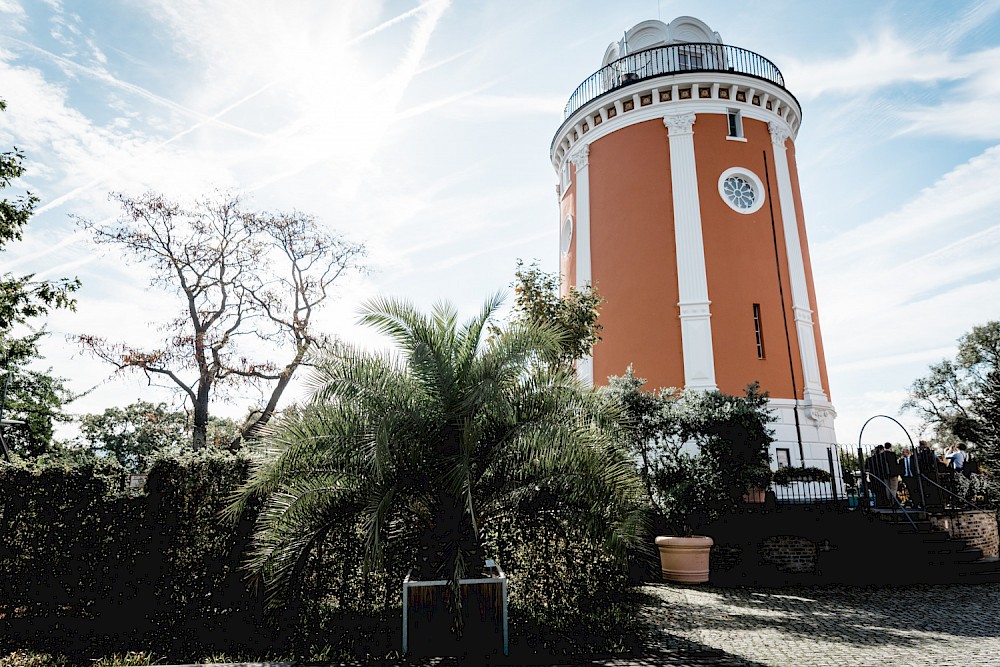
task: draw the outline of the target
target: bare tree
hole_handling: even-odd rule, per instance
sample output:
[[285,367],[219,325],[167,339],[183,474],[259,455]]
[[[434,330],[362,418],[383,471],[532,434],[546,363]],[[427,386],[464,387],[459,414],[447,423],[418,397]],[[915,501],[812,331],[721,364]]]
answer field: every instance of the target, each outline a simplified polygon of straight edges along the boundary
[[[252,411],[233,440],[234,446],[257,431],[272,418],[280,398],[308,351],[320,339],[312,329],[313,313],[330,297],[332,285],[347,272],[363,270],[364,247],[320,228],[313,217],[300,213],[259,213],[246,210],[238,194],[218,193],[186,207],[153,192],[134,198],[119,193],[111,196],[122,206],[123,214],[114,224],[105,225],[78,218],[97,244],[120,248],[127,258],[153,268],[152,284],[177,294],[183,303],[177,315],[166,326],[169,335],[159,348],[146,349],[83,334],[75,337],[85,350],[114,365],[118,371],[141,371],[152,381],[155,376],[168,378],[190,402],[194,411],[193,447],[204,448],[211,400],[217,389],[246,383],[270,387],[270,395],[260,408]],[[257,358],[244,342],[249,336],[286,349],[288,362]]]

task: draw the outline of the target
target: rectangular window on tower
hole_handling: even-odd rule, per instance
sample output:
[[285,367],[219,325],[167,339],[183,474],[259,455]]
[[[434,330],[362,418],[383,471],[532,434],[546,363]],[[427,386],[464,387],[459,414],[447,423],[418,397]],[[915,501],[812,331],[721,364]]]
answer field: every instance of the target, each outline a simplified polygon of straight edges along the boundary
[[763,342],[760,305],[758,304],[753,304],[753,316],[755,336],[758,359],[765,359],[765,354]]
[[678,66],[678,70],[691,70],[702,69],[704,66],[704,61],[703,54],[692,47],[682,49],[677,52]]
[[743,127],[741,114],[739,110],[729,109],[727,113],[728,119],[728,137],[735,139],[743,139]]
[[778,469],[790,466],[790,450],[783,448],[777,448],[776,451],[776,457],[777,465]]

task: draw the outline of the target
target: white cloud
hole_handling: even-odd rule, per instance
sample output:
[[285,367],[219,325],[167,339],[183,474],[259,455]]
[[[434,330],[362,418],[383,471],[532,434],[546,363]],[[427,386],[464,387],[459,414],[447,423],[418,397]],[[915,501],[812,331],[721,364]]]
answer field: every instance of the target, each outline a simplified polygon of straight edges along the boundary
[[[98,220],[118,214],[106,200],[107,190],[137,192],[151,187],[178,198],[239,181],[261,191],[260,207],[296,207],[321,215],[332,209],[342,219],[363,221],[369,228],[348,230],[356,239],[387,237],[378,230],[400,224],[391,211],[408,210],[407,201],[424,202],[433,189],[416,194],[401,187],[379,187],[378,150],[400,129],[393,126],[396,109],[421,67],[432,36],[448,4],[436,0],[380,22],[375,3],[314,5],[302,13],[264,3],[255,11],[232,12],[230,3],[165,3],[159,16],[169,19],[175,43],[205,76],[190,82],[182,98],[172,99],[156,90],[122,80],[76,40],[84,38],[61,18],[67,54],[61,55],[6,38],[16,49],[0,53],[0,77],[12,102],[9,113],[0,114],[0,141],[16,140],[30,157],[29,185],[44,197],[26,241],[6,249],[7,266],[55,277],[78,274],[85,282],[78,313],[58,313],[49,321],[53,335],[44,343],[48,361],[57,369],[72,369],[74,391],[97,388],[73,408],[90,412],[148,391],[140,380],[102,382],[110,368],[85,356],[64,342],[62,335],[79,331],[142,344],[154,341],[159,333],[149,325],[174,309],[169,295],[148,290],[140,269],[122,266],[113,256],[98,256],[73,231],[63,212],[70,210]],[[321,329],[371,344],[372,336],[354,326],[357,299],[377,293],[371,279],[357,279],[344,287],[345,301],[331,304],[316,322]],[[100,123],[71,103],[73,89],[80,83],[104,94],[116,116]],[[358,49],[376,42],[391,49],[376,58],[393,66],[381,69],[365,61]],[[26,55],[56,68],[20,65]],[[239,414],[255,396],[247,394],[234,410]],[[383,215],[365,215],[377,207]]]
[[4,15],[2,19],[8,23],[8,27],[17,32],[23,32],[24,28],[23,23],[27,17],[27,13],[21,4],[16,0],[0,0],[0,15]]
[[966,50],[965,36],[989,22],[1000,9],[1000,1],[975,3],[971,8],[930,30],[914,35],[901,36],[893,27],[883,27],[879,32],[860,36],[854,51],[843,57],[819,61],[784,58],[782,67],[790,87],[803,102],[823,97],[828,101],[835,95],[848,105],[841,113],[853,114],[848,132],[857,127],[856,114],[862,113],[878,120],[880,139],[907,133],[930,134],[980,140],[1000,140],[1000,123],[994,110],[1000,103],[1000,85],[996,76],[1000,61],[1000,49],[991,44],[986,48]]
[[965,72],[962,82],[938,104],[918,105],[901,111],[901,116],[907,123],[902,132],[923,133],[984,140],[1000,140],[1000,116],[996,113],[1000,103],[1000,81],[996,75],[1000,67],[1000,47],[974,53],[962,59],[961,64]]
[[852,95],[865,94],[880,87],[903,83],[930,83],[960,79],[967,75],[967,65],[962,58],[956,59],[940,49],[923,49],[885,29],[874,37],[862,41],[854,52],[842,58],[815,62],[809,62],[787,57],[783,60],[782,69],[789,87],[803,101],[813,99],[823,94],[836,93]]
[[[1000,226],[994,212],[1000,208],[1000,192],[994,185],[1000,177],[1000,146],[991,148],[949,172],[897,210],[812,247],[812,253],[826,353],[835,403],[840,413],[837,429],[856,430],[862,421],[879,410],[894,416],[903,400],[895,394],[925,372],[929,364],[953,355],[956,337],[975,325],[1000,316]],[[878,400],[871,398],[871,392],[887,392]],[[850,396],[844,405],[836,397]]]
[[995,146],[942,176],[935,184],[923,190],[912,200],[898,210],[873,221],[858,226],[814,248],[814,254],[826,262],[864,261],[868,259],[891,264],[897,262],[899,257],[910,258],[910,249],[929,248],[938,249],[967,233],[971,233],[993,224],[996,209],[1000,204],[1000,191],[994,186],[1000,178],[1000,146]]

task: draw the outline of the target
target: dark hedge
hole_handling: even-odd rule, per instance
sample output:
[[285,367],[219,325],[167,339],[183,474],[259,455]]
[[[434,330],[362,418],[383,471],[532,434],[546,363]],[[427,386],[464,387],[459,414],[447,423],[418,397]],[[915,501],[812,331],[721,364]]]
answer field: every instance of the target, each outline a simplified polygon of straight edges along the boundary
[[[156,459],[141,492],[125,491],[125,472],[115,463],[0,465],[0,655],[24,649],[72,657],[73,664],[89,664],[93,658],[131,651],[151,651],[161,663],[190,662],[221,655],[253,661],[265,658],[380,659],[398,652],[400,646],[401,582],[410,564],[405,554],[387,553],[386,569],[365,571],[359,527],[347,526],[333,532],[308,561],[298,602],[278,611],[266,611],[262,597],[248,583],[239,565],[251,539],[255,508],[234,526],[218,517],[234,490],[247,478],[250,464],[246,457],[210,450],[200,454]],[[624,571],[601,554],[603,549],[576,536],[552,534],[535,526],[506,526],[503,538],[490,536],[491,550],[510,576],[512,645],[566,653],[625,649],[636,631],[636,602]]]
[[223,649],[253,648],[263,640],[262,603],[244,581],[238,566],[252,528],[252,516],[233,526],[218,518],[232,491],[248,476],[249,462],[245,458],[212,451],[197,455],[158,459],[151,467],[144,492],[126,492],[124,472],[117,464],[93,462],[78,466],[0,464],[0,649],[35,648],[61,653],[102,655],[111,652],[155,646],[169,653],[182,654],[207,643]]

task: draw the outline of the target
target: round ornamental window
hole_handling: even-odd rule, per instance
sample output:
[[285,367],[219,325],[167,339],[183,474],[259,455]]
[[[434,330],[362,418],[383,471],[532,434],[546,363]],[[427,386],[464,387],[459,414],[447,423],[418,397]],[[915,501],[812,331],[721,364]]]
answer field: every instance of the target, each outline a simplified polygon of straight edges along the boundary
[[739,176],[732,176],[724,181],[724,193],[731,204],[736,207],[742,209],[748,209],[752,207],[755,201],[756,194],[751,184],[746,180]]
[[560,246],[562,254],[566,256],[569,252],[572,238],[573,226],[573,220],[571,216],[567,216],[563,222],[561,227],[560,240]]
[[734,210],[743,214],[754,213],[760,209],[764,201],[764,188],[759,178],[750,171],[740,168],[731,168],[722,173],[719,180],[719,190],[721,198]]

